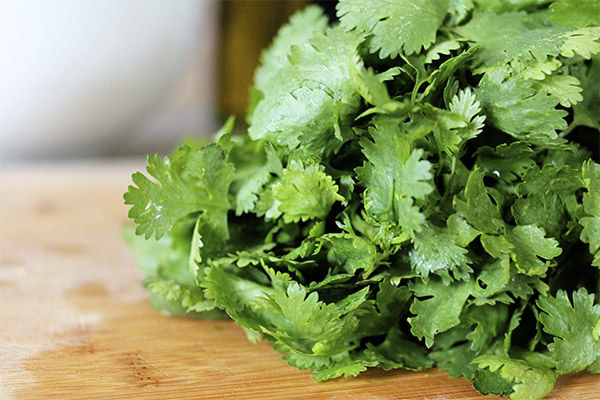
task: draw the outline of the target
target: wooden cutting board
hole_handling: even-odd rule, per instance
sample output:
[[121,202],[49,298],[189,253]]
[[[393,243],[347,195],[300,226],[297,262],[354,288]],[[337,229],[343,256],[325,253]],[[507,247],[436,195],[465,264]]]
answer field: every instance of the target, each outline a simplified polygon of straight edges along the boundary
[[[200,399],[469,399],[491,398],[479,395],[465,379],[449,379],[444,372],[435,369],[423,372],[369,370],[356,378],[339,379],[317,384],[312,381],[308,371],[299,371],[289,366],[265,343],[251,344],[246,338],[243,330],[230,321],[198,321],[163,316],[148,306],[148,298],[140,284],[142,276],[121,236],[122,225],[127,219],[122,197],[133,171],[143,168],[143,161],[109,161],[9,167],[0,172],[0,399],[115,399],[119,398]],[[560,378],[550,399],[600,399],[599,376],[577,373]]]

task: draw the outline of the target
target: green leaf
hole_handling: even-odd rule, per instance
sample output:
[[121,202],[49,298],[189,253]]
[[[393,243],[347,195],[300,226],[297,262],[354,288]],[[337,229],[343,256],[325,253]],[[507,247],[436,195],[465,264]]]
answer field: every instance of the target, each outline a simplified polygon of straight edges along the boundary
[[333,179],[324,172],[322,167],[317,164],[310,162],[304,165],[301,161],[291,160],[283,171],[283,176],[273,187],[273,194],[279,204],[278,209],[282,212],[285,223],[303,221],[314,218],[322,219],[327,216],[332,205],[337,201],[342,201],[343,197],[338,194],[338,188]]
[[438,146],[450,156],[459,152],[468,140],[475,138],[479,135],[484,125],[485,117],[477,114],[480,112],[480,105],[470,88],[458,92],[452,99],[448,107],[449,112],[443,110],[432,108],[427,109],[427,113],[431,115],[431,119],[436,120],[437,126],[433,133]]
[[409,311],[417,316],[407,319],[411,326],[411,333],[419,339],[425,338],[425,343],[427,347],[431,347],[434,342],[434,338],[436,334],[447,330],[460,323],[459,317],[462,311],[464,304],[472,290],[472,281],[462,281],[454,282],[450,285],[446,285],[440,280],[430,279],[428,283],[420,281],[416,281],[409,286],[417,298],[429,297],[424,300],[415,299]]
[[597,58],[592,58],[588,68],[582,67],[574,68],[574,75],[577,74],[577,78],[581,83],[583,90],[582,95],[584,99],[573,106],[574,114],[574,124],[586,126],[600,130],[600,115],[597,110],[600,109],[600,98],[597,94],[600,90],[600,60]]
[[524,142],[517,141],[509,144],[504,143],[499,145],[494,149],[487,146],[480,147],[476,152],[477,156],[476,165],[481,168],[486,175],[494,177],[507,183],[511,183],[517,180],[529,169],[535,165],[534,158],[535,154],[530,145]]
[[507,237],[512,245],[511,253],[511,257],[519,271],[527,275],[543,275],[551,264],[550,261],[562,253],[559,243],[554,239],[545,237],[545,231],[534,225],[520,225],[512,229]]
[[583,100],[581,93],[583,90],[578,79],[572,76],[566,75],[551,75],[542,80],[536,81],[533,86],[537,90],[541,90],[557,98],[560,105],[567,108]]
[[376,361],[376,365],[386,370],[402,368],[412,370],[421,370],[429,368],[433,365],[433,360],[428,357],[426,349],[417,343],[410,340],[398,327],[393,327],[386,336],[385,339],[381,344],[375,345],[368,343],[364,354],[370,359]]
[[345,377],[356,376],[361,372],[365,371],[369,367],[375,366],[377,362],[361,357],[357,358],[347,357],[342,360],[324,367],[317,368],[311,375],[316,382],[319,382],[344,376]]
[[504,378],[498,373],[495,371],[493,372],[488,369],[478,369],[475,373],[473,385],[481,394],[490,394],[498,396],[504,396],[512,394],[513,390],[512,388],[515,383],[514,379],[510,381]]
[[582,217],[579,222],[583,227],[580,236],[582,241],[589,244],[590,253],[594,256],[592,265],[600,267],[600,165],[589,160],[583,164],[582,173],[583,180],[587,191],[583,196],[583,205],[586,216]]
[[465,38],[476,43],[480,49],[476,56],[479,65],[484,64],[486,68],[505,65],[513,61],[524,62],[532,60],[544,60],[548,57],[555,57],[560,54],[562,45],[566,41],[565,34],[570,29],[563,27],[548,26],[531,30],[524,19],[525,14],[521,12],[510,12],[499,14],[489,11],[478,10],[467,24],[456,29]]
[[461,41],[456,39],[451,39],[437,42],[428,50],[424,63],[429,64],[440,59],[442,55],[447,55],[451,54],[451,51],[461,49]]
[[357,270],[362,270],[361,276],[365,278],[372,274],[375,269],[379,264],[381,257],[378,253],[375,245],[371,242],[361,237],[352,234],[344,233],[338,234],[329,234],[323,235],[320,239],[327,246],[327,260],[330,264],[341,267],[346,273],[355,274]]
[[496,234],[502,231],[504,227],[504,223],[502,219],[497,205],[492,202],[487,189],[483,181],[483,174],[481,170],[477,169],[473,169],[468,178],[463,194],[464,200],[458,194],[454,200],[454,206],[459,215],[463,217],[474,227],[481,232],[485,233]]
[[485,355],[476,358],[474,361],[481,370],[486,368],[491,372],[497,373],[496,380],[488,376],[487,381],[493,381],[493,387],[486,385],[485,390],[491,393],[491,389],[511,384],[513,393],[509,394],[512,400],[537,400],[541,399],[551,392],[554,386],[557,376],[552,370],[542,368],[533,366],[522,360],[512,359],[505,356],[491,355]]
[[358,66],[360,60],[357,54],[358,38],[338,28],[329,28],[323,33],[317,32],[309,41],[292,47],[288,62],[276,73],[270,77],[268,86],[264,88],[261,99],[255,107],[249,128],[249,134],[252,139],[265,139],[276,144],[295,148],[302,143],[304,152],[316,156],[327,155],[339,148],[345,139],[342,134],[351,122],[360,105],[360,96],[353,84],[350,74],[350,65]]
[[286,68],[288,64],[287,58],[290,56],[292,46],[297,45],[302,45],[312,38],[318,32],[324,32],[327,26],[328,22],[327,18],[319,7],[315,6],[310,6],[293,15],[288,23],[281,27],[270,46],[261,53],[260,61],[260,65],[256,70],[254,76],[254,85],[257,90],[265,91],[271,84],[271,78],[281,70]]
[[289,337],[299,339],[307,339],[316,342],[334,337],[341,333],[344,323],[341,319],[335,304],[326,304],[319,301],[317,292],[308,293],[304,287],[294,282],[288,286],[286,291],[278,290],[268,295],[267,299],[261,300],[259,304],[274,314],[280,315],[283,319],[278,319],[278,331]]
[[145,287],[152,293],[163,297],[168,300],[180,302],[187,312],[193,311],[198,312],[203,312],[212,310],[215,308],[214,301],[205,298],[201,289],[196,286],[182,285],[172,280],[150,279],[145,281]]
[[414,199],[422,199],[434,189],[430,182],[432,176],[430,170],[431,164],[427,161],[422,159],[423,149],[416,149],[411,152],[397,125],[387,120],[383,120],[369,131],[373,141],[364,138],[359,142],[368,161],[355,170],[362,186],[367,188],[364,195],[366,209],[377,218],[382,221],[393,221],[409,232],[421,230],[424,218],[419,209],[414,203]]
[[341,0],[337,6],[337,15],[343,27],[348,30],[355,29],[359,34],[372,35],[370,42],[370,48],[372,52],[378,51],[380,58],[394,57],[401,53],[408,55],[421,52],[422,48],[427,49],[434,43],[437,31],[440,27],[449,7],[449,0],[434,1],[420,0],[415,1],[401,0],[375,0],[367,2],[356,0]]
[[472,306],[464,311],[460,321],[465,325],[470,326],[470,331],[466,336],[470,343],[471,350],[475,351],[476,353],[480,354],[489,348],[494,340],[502,333],[504,328],[508,321],[509,315],[508,305],[503,304]]
[[565,291],[559,290],[555,297],[549,296],[542,296],[536,301],[537,306],[544,312],[540,314],[540,320],[544,327],[544,331],[553,336],[554,340],[548,347],[557,365],[558,371],[562,374],[587,369],[600,355],[600,341],[597,330],[600,322],[600,305],[594,305],[594,294],[588,294],[584,287],[572,293],[573,298],[572,305]]
[[129,186],[128,191],[124,196],[126,204],[133,205],[128,214],[138,226],[135,232],[148,238],[152,236],[159,238],[168,233],[176,222],[191,214],[198,213],[208,213],[216,228],[223,237],[227,237],[227,213],[229,206],[227,195],[234,171],[233,165],[227,162],[227,156],[217,144],[211,144],[197,151],[187,147],[179,148],[174,164],[166,156],[163,160],[157,155],[148,157],[147,173],[157,180],[153,180],[138,172],[131,177],[136,186]]
[[599,41],[600,37],[600,27],[589,27],[587,28],[580,28],[565,34],[565,40],[560,49],[560,54],[565,57],[573,57],[577,54],[585,59],[589,59],[594,55],[600,53],[600,45]]
[[414,247],[409,253],[412,270],[420,276],[426,278],[432,273],[436,274],[441,276],[443,280],[450,280],[450,273],[456,279],[465,280],[469,279],[469,274],[473,270],[468,266],[471,262],[467,255],[468,251],[455,243],[455,239],[448,231],[448,230],[425,224],[420,232],[416,232],[413,237]]
[[487,73],[481,80],[475,93],[482,106],[483,113],[491,125],[511,135],[520,140],[530,141],[535,140],[549,143],[557,138],[556,130],[561,130],[567,128],[567,123],[563,118],[568,113],[557,109],[558,99],[543,92],[536,92],[532,82],[523,80],[517,77],[512,77],[505,80],[503,71],[498,73]]
[[236,215],[240,215],[254,210],[259,197],[265,186],[275,176],[281,176],[283,169],[281,162],[275,150],[272,146],[264,146],[264,151],[261,150],[259,154],[253,152],[254,149],[247,149],[247,156],[252,157],[252,164],[240,162],[236,163],[237,169],[232,188],[236,186],[235,190],[236,206]]
[[596,0],[560,0],[552,3],[549,8],[550,12],[550,16],[549,19],[551,22],[567,26],[575,27],[600,26],[600,3]]

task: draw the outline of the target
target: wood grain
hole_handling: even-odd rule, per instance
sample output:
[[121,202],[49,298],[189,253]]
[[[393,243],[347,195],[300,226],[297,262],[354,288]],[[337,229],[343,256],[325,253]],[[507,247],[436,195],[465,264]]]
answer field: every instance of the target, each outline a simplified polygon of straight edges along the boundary
[[[251,344],[246,338],[243,330],[230,321],[200,321],[162,316],[148,306],[146,294],[139,285],[142,277],[121,237],[121,228],[126,219],[127,208],[121,202],[132,172],[144,166],[140,161],[22,166],[0,170],[0,399],[118,399],[122,398],[197,399],[483,399],[464,379],[449,379],[444,372],[435,369],[423,372],[369,370],[356,378],[340,379],[317,384],[310,379],[308,371],[299,371],[289,366],[265,343]],[[581,373],[560,378],[550,399],[599,399],[600,382],[597,376]]]

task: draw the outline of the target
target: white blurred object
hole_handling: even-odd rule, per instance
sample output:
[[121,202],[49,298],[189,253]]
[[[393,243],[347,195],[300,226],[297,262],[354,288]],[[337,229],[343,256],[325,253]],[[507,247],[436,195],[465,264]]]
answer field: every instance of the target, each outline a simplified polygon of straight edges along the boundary
[[0,0],[0,161],[58,157],[82,157],[155,151],[172,145],[186,134],[205,134],[214,127],[214,78],[217,2],[205,0],[181,0],[175,1],[153,0]]

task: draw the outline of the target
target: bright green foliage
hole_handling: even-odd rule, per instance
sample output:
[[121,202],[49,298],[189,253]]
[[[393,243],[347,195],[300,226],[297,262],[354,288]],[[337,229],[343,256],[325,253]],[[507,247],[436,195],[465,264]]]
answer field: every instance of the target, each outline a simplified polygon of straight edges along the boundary
[[512,391],[510,394],[511,399],[516,400],[530,400],[541,399],[551,392],[554,386],[557,376],[552,370],[536,367],[522,360],[516,360],[503,356],[489,355],[478,357],[475,361],[480,369],[487,368],[490,372],[495,373],[495,377],[491,375],[485,378],[487,382],[479,381],[477,388],[484,393],[494,393],[500,388],[505,392],[509,392],[506,386],[511,386]]
[[466,265],[471,262],[467,255],[468,251],[456,243],[456,238],[447,229],[443,229],[433,226],[424,225],[422,231],[414,233],[414,248],[409,254],[412,268],[414,272],[423,277],[426,278],[432,273],[439,275],[446,281],[451,281],[450,273],[457,279],[469,279],[469,272],[473,271]]
[[519,225],[512,230],[508,237],[512,245],[511,256],[518,270],[527,275],[541,275],[545,273],[549,265],[547,260],[551,260],[561,254],[561,250],[558,246],[557,241],[551,238],[546,238],[543,230],[534,225]]
[[556,109],[559,100],[555,97],[549,95],[542,91],[536,91],[533,82],[522,80],[517,77],[512,77],[505,80],[503,71],[485,74],[475,92],[490,125],[522,140],[531,140],[535,142],[548,141],[557,138],[556,130],[565,129],[567,125],[564,119],[566,112]]
[[411,332],[421,340],[424,336],[427,347],[431,347],[434,341],[434,336],[438,333],[443,332],[455,326],[460,322],[459,318],[464,304],[470,293],[472,284],[469,282],[457,282],[451,285],[446,285],[441,281],[435,280],[431,280],[426,284],[422,282],[416,281],[411,287],[416,297],[434,296],[425,300],[415,300],[412,305],[410,311],[417,316],[409,319],[411,327]]
[[318,32],[307,42],[291,47],[288,61],[272,75],[261,91],[261,100],[257,103],[252,115],[249,134],[252,139],[266,139],[274,143],[292,148],[298,147],[302,141],[304,151],[313,155],[329,154],[343,144],[346,129],[351,122],[359,108],[359,95],[350,78],[350,65],[359,63],[359,58],[357,54],[358,38],[338,28],[321,33]]
[[148,157],[147,173],[158,181],[153,182],[141,173],[134,174],[132,180],[138,187],[130,186],[124,202],[133,206],[128,213],[138,226],[135,233],[144,234],[146,238],[153,236],[159,238],[168,233],[175,223],[186,216],[195,213],[209,213],[223,236],[227,236],[227,216],[228,202],[227,193],[232,179],[234,167],[227,162],[226,155],[218,145],[212,144],[197,151],[184,147],[179,149],[172,163],[167,157],[162,159],[157,155]]
[[380,256],[377,251],[377,247],[371,242],[359,236],[345,233],[340,233],[336,234],[328,234],[321,237],[321,239],[328,248],[327,259],[332,265],[338,266],[348,273],[355,274],[357,270],[362,269],[362,275],[367,278],[375,269],[379,264]]
[[388,221],[397,223],[407,232],[420,231],[424,218],[418,207],[414,205],[414,200],[423,198],[433,190],[430,181],[432,176],[430,172],[430,162],[421,159],[422,150],[416,149],[410,152],[410,144],[392,120],[384,119],[369,131],[372,141],[365,137],[360,143],[367,160],[362,167],[357,168],[357,175],[362,185],[367,188],[365,192],[365,209],[381,221]]
[[583,89],[581,88],[578,79],[572,76],[556,75],[550,75],[541,80],[534,83],[536,90],[542,90],[556,98],[561,106],[568,107],[583,100],[581,93]]
[[312,163],[304,165],[299,161],[292,160],[284,170],[282,178],[273,187],[274,196],[280,205],[278,208],[283,214],[284,221],[289,222],[296,222],[300,220],[305,220],[313,218],[325,218],[334,202],[344,200],[337,192],[338,188],[332,178],[323,172],[319,165]]
[[582,217],[579,222],[583,227],[581,233],[581,240],[589,244],[590,252],[595,256],[591,264],[600,267],[600,165],[590,160],[583,165],[582,175],[587,191],[583,196],[583,205],[586,216]]
[[573,126],[581,125],[586,126],[600,130],[600,115],[597,111],[600,107],[600,96],[596,95],[600,92],[600,58],[593,58],[590,63],[590,68],[574,68],[576,74],[582,85],[583,90],[582,92],[583,100],[573,106],[574,114],[574,119]]
[[354,376],[369,368],[422,370],[433,366],[473,381],[477,391],[525,400],[547,396],[559,375],[576,371],[600,372],[600,260],[600,107],[600,32],[597,0],[340,0],[336,9],[340,22],[330,22],[319,8],[311,5],[291,18],[261,55],[247,112],[248,134],[229,136],[235,120],[229,119],[211,144],[200,146],[191,141],[168,157],[149,156],[147,175],[137,172],[124,198],[137,229],[126,234],[139,259],[153,306],[167,313],[204,318],[229,317],[244,329],[250,341],[267,340],[290,366],[311,370],[315,381]]
[[598,329],[600,322],[600,305],[594,304],[594,294],[588,294],[586,290],[583,288],[573,293],[572,305],[565,291],[559,291],[555,297],[549,296],[540,297],[537,301],[537,305],[543,312],[540,316],[540,320],[544,327],[544,331],[555,337],[553,343],[548,346],[555,362],[559,373],[563,374],[571,372],[584,370],[600,357],[600,340]]
[[281,28],[279,33],[270,46],[261,53],[260,65],[255,72],[254,81],[254,90],[263,91],[274,84],[271,80],[273,75],[277,74],[279,70],[286,68],[291,51],[291,46],[301,45],[307,42],[317,32],[324,32],[328,22],[326,16],[324,16],[320,8],[314,6],[309,7],[293,16],[288,23]]
[[394,57],[402,53],[408,55],[420,52],[422,48],[428,49],[436,38],[436,33],[442,22],[447,12],[449,4],[448,0],[433,1],[421,0],[412,1],[406,0],[374,0],[368,3],[360,0],[340,0],[338,7],[338,15],[344,28],[349,29],[356,29],[359,34],[371,34],[370,47],[372,51],[379,51],[379,57],[384,58],[389,56]]
[[551,14],[549,18],[551,22],[566,26],[577,27],[600,26],[600,3],[596,0],[560,0],[552,3],[549,8]]
[[477,56],[478,60],[492,66],[505,64],[515,60],[522,62],[528,61],[532,59],[543,60],[550,56],[555,57],[560,53],[561,46],[565,40],[563,35],[567,29],[560,27],[548,27],[533,29],[529,29],[523,18],[524,14],[519,12],[511,12],[500,14],[488,11],[477,12],[467,24],[457,30],[467,39],[477,43],[480,47],[480,51]]
[[534,157],[534,152],[527,143],[516,141],[508,145],[504,144],[499,145],[494,149],[487,147],[482,147],[477,150],[477,158],[476,163],[483,171],[487,175],[498,179],[506,183],[511,183],[520,178],[527,170],[535,165]]

